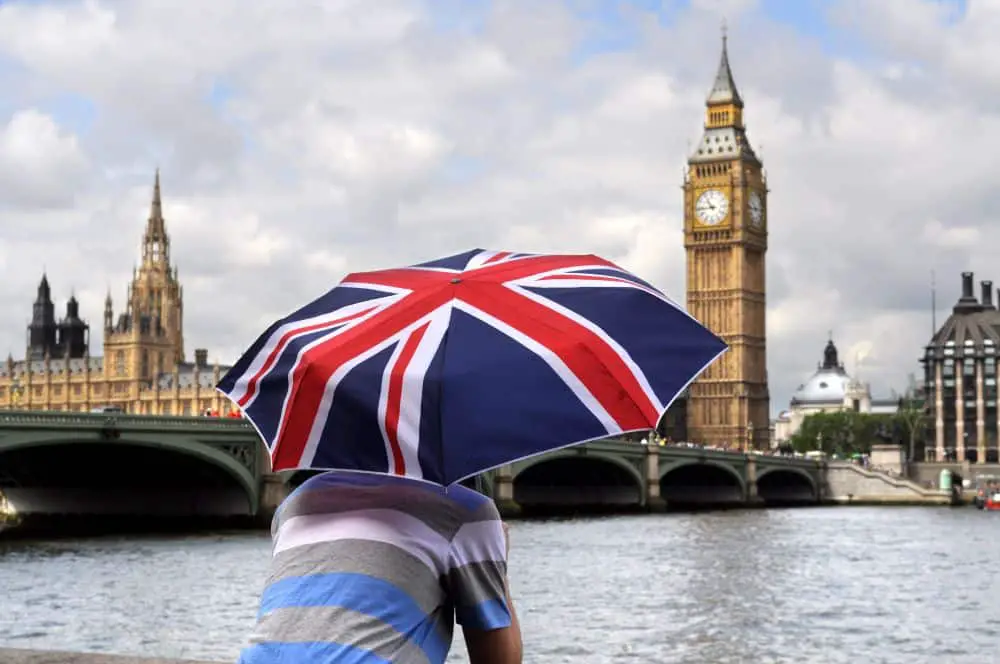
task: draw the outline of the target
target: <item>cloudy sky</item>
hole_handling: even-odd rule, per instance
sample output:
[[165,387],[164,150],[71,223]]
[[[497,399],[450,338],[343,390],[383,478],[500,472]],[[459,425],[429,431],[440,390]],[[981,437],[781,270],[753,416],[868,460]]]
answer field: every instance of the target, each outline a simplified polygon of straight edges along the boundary
[[185,292],[187,348],[209,347],[211,360],[232,361],[266,323],[327,289],[348,271],[417,261],[473,247],[600,253],[629,267],[681,299],[684,289],[680,183],[687,153],[700,134],[704,101],[719,60],[721,18],[729,21],[731,62],[744,99],[750,138],[765,160],[770,182],[768,280],[769,364],[773,410],[782,407],[819,359],[831,329],[850,368],[864,354],[861,372],[881,393],[904,385],[931,330],[929,275],[936,269],[940,322],[957,296],[961,269],[1000,281],[995,259],[1000,242],[996,156],[1000,136],[1000,4],[994,0],[332,0],[319,1],[15,0],[0,3],[0,301],[7,318],[0,330],[0,349],[23,356],[24,326],[44,266],[62,307],[74,289],[100,343],[101,304],[108,287],[120,303],[138,253],[155,167],[162,171],[165,212]]

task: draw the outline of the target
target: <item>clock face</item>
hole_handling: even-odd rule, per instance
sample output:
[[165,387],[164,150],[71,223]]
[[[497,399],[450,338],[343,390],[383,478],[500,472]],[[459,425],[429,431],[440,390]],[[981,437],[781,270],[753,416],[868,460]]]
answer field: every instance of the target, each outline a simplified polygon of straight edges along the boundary
[[728,201],[725,195],[719,190],[712,189],[704,192],[698,197],[695,206],[695,214],[698,220],[704,225],[713,226],[717,225],[725,219],[728,213]]
[[764,214],[763,201],[758,192],[754,191],[749,194],[748,205],[751,223],[755,228],[759,228],[762,224]]

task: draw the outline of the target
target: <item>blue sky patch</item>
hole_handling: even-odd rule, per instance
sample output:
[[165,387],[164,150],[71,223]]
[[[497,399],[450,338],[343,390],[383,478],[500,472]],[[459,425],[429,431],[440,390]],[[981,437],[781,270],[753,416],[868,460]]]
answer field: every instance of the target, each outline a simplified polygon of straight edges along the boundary
[[228,84],[221,80],[216,80],[209,91],[207,97],[210,104],[217,109],[221,109],[226,105],[228,101],[234,97],[235,93],[234,89]]
[[40,106],[40,110],[52,116],[59,125],[80,136],[86,136],[96,120],[98,111],[93,101],[86,97],[75,93],[66,92],[55,95],[45,100]]
[[472,181],[485,173],[487,168],[486,163],[481,159],[467,155],[457,154],[453,154],[446,159],[440,168],[439,173],[444,181],[455,184],[461,184]]
[[425,0],[424,5],[431,19],[432,25],[438,30],[444,33],[452,32],[471,33],[477,33],[481,31],[491,10],[491,3],[487,0]]

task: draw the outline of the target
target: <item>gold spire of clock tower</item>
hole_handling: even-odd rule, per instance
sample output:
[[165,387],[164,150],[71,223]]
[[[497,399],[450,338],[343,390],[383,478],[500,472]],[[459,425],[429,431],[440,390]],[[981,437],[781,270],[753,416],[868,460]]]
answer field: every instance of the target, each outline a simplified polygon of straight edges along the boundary
[[734,448],[765,447],[769,440],[769,399],[766,358],[765,258],[767,247],[767,186],[762,164],[747,139],[743,116],[744,104],[736,86],[729,61],[727,35],[723,32],[721,58],[713,86],[707,97],[703,135],[689,159],[684,185],[684,228],[687,275],[687,306],[690,313],[725,340],[731,350],[718,359],[691,387],[688,405],[688,438],[695,442]]

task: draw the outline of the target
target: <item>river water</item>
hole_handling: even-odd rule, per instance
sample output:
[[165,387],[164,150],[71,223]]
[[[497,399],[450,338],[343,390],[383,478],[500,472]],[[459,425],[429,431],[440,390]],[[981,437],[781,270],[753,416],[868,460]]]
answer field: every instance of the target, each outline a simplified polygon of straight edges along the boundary
[[[819,508],[512,523],[511,580],[521,618],[528,664],[679,663],[922,663],[977,664],[1000,661],[996,643],[1000,634],[1000,517],[968,508]],[[251,625],[270,553],[267,534],[242,532],[191,536],[0,542],[0,647],[81,650],[233,661]],[[465,662],[459,636],[450,661]]]

